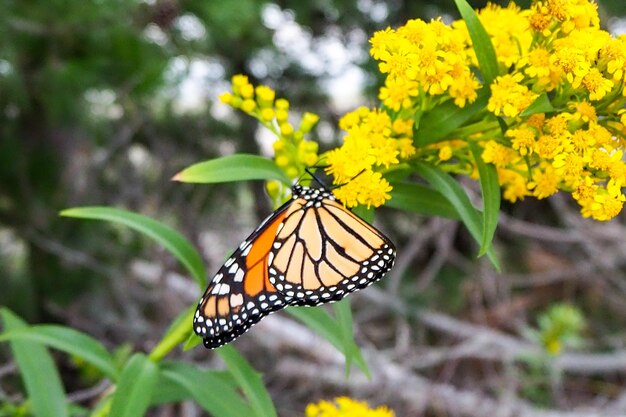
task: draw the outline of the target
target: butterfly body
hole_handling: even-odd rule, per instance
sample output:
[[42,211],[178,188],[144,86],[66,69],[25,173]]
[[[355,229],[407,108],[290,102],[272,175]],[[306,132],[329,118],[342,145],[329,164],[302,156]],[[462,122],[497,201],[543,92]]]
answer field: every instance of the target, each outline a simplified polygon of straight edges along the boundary
[[216,348],[233,340],[266,315],[290,305],[303,305],[310,306],[339,300],[349,293],[365,287],[380,279],[393,266],[395,251],[393,244],[380,232],[346,209],[328,191],[296,185],[292,189],[292,198],[263,221],[257,228],[239,247],[214,276],[200,301],[194,317],[194,331],[204,339],[205,347]]

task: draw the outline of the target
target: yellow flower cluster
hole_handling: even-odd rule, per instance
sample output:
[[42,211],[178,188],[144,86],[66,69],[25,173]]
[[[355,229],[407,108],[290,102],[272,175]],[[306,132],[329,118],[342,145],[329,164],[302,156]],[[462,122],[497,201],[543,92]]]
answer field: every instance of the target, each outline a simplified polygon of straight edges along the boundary
[[[458,138],[418,148],[416,158],[436,163],[446,171],[476,175],[476,168],[467,141],[475,141],[483,146],[483,161],[496,165],[504,198],[512,202],[531,196],[540,199],[548,197],[559,191],[569,192],[580,205],[582,216],[608,221],[620,212],[626,199],[621,189],[626,185],[626,165],[623,160],[626,127],[626,91],[623,87],[626,77],[626,36],[614,38],[600,28],[595,2],[587,0],[546,0],[534,2],[530,9],[521,9],[513,3],[506,7],[490,5],[477,14],[490,37],[496,53],[500,74],[489,87],[491,92],[486,111],[476,116],[474,125],[461,129]],[[459,34],[450,38],[458,39],[466,53],[465,66],[478,67],[465,21],[456,21],[450,28]],[[548,105],[533,110],[533,104],[542,100]],[[436,21],[428,24],[439,28],[440,23]],[[449,50],[441,45],[441,55]],[[416,88],[423,94],[419,81]],[[388,72],[381,62],[381,71]],[[385,49],[376,44],[376,50]],[[425,106],[422,99],[420,110]]]
[[362,107],[345,115],[340,121],[340,127],[347,132],[342,146],[325,154],[325,161],[328,165],[326,172],[333,176],[335,184],[341,184],[334,191],[335,196],[347,206],[352,207],[362,205],[378,207],[386,202],[390,197],[391,186],[387,180],[383,178],[382,173],[391,167],[400,163],[400,159],[406,159],[414,155],[415,151],[410,137],[413,121],[397,119],[394,123],[387,112],[380,110],[373,110]]
[[437,106],[453,103],[460,109],[475,101],[482,86],[478,61],[467,26],[463,20],[447,25],[440,20],[425,21],[415,18],[399,28],[382,30],[372,35],[370,52],[386,79],[378,94],[382,105],[379,109],[360,108],[347,114],[341,119],[340,126],[345,133],[342,145],[318,158],[317,145],[302,139],[317,120],[317,116],[306,114],[299,129],[295,130],[287,121],[288,103],[284,100],[275,100],[273,91],[266,87],[253,88],[243,76],[233,78],[233,93],[222,96],[224,101],[256,117],[280,138],[275,144],[276,162],[292,179],[301,174],[304,168],[321,159],[336,186],[333,193],[349,207],[361,205],[378,207],[389,200],[392,186],[385,177],[392,171],[409,167],[412,159],[434,163],[447,172],[477,176],[477,167],[468,145],[470,141],[482,145],[482,160],[496,166],[504,198],[512,202],[531,196],[542,200],[561,190],[568,193],[580,204],[582,216],[607,221],[621,212],[626,197],[621,190],[626,184],[626,165],[623,160],[626,134],[626,36],[614,37],[600,29],[596,3],[590,0],[535,0],[529,9],[523,9],[512,3],[505,7],[490,5],[477,13],[494,46],[499,74],[489,86],[490,94],[486,108],[473,113],[471,118],[442,141],[414,148],[414,131],[419,131],[421,118]]
[[383,74],[387,74],[385,86],[381,88],[379,96],[384,105],[395,112],[404,109],[415,109],[417,105],[425,105],[423,95],[436,96],[446,94],[453,98],[456,104],[462,106],[476,99],[479,84],[470,67],[471,63],[466,38],[462,32],[451,27],[438,20],[434,20],[429,23],[419,19],[413,19],[395,31],[389,28],[375,33],[370,40],[372,57],[379,61],[379,69]]
[[[255,88],[249,81],[246,75],[234,75],[232,79],[232,92],[223,93],[220,97],[221,101],[258,119],[262,124],[276,135],[277,139],[272,146],[275,152],[275,162],[286,174],[289,178],[294,179],[303,174],[305,168],[315,165],[318,160],[318,144],[313,141],[306,140],[305,135],[310,132],[319,119],[317,115],[310,113],[305,113],[297,130],[289,121],[289,102],[283,98],[276,99],[275,91],[268,86],[260,85]],[[279,186],[275,184],[267,184],[271,188]]]
[[[582,216],[608,221],[620,212],[626,199],[621,190],[626,184],[626,165],[622,160],[625,128],[617,113],[625,104],[623,83],[626,79],[626,37],[613,38],[606,32],[601,30],[595,4],[587,0],[548,0],[535,2],[529,10],[519,10],[515,5],[504,8],[490,6],[478,15],[493,41],[500,65],[508,69],[508,73],[497,78],[492,86],[487,110],[503,119],[508,127],[502,137],[494,137],[484,142],[483,160],[496,165],[506,199],[513,202],[531,195],[539,199],[548,197],[560,190],[569,192],[580,205]],[[554,111],[529,115],[523,113],[542,92],[551,92],[550,98]]]
[[360,402],[347,397],[337,397],[334,402],[322,401],[316,404],[310,404],[306,407],[305,414],[306,417],[394,417],[394,412],[384,406],[373,409],[369,408],[365,402]]

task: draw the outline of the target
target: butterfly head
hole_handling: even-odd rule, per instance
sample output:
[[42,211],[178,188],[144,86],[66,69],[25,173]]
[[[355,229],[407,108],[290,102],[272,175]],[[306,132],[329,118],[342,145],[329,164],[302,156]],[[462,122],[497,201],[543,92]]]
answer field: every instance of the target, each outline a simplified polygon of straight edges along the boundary
[[294,199],[299,197],[302,195],[305,188],[305,187],[302,186],[298,184],[296,185],[294,185],[291,189],[292,196]]
[[310,201],[321,201],[324,199],[336,200],[332,193],[325,188],[312,188],[304,186],[298,185],[294,185],[291,190],[293,200],[301,198]]

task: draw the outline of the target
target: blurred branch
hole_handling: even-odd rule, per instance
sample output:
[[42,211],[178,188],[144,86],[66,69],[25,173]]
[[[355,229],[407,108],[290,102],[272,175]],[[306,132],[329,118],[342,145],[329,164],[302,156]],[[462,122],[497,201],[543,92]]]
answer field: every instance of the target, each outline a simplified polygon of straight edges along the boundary
[[[256,342],[271,351],[288,349],[298,351],[293,357],[283,356],[276,366],[278,374],[294,379],[309,381],[313,380],[322,385],[350,392],[356,392],[369,398],[382,395],[387,403],[394,401],[403,401],[418,415],[432,409],[444,415],[472,416],[514,417],[615,417],[623,415],[623,411],[611,413],[607,411],[588,409],[577,411],[562,411],[538,409],[515,397],[506,396],[506,401],[499,401],[479,392],[459,389],[449,384],[433,382],[412,372],[403,364],[392,361],[385,354],[373,349],[364,349],[365,360],[372,365],[372,380],[357,372],[347,379],[343,367],[343,356],[325,341],[312,335],[311,331],[306,327],[279,316],[274,316],[258,324],[264,330],[256,333]],[[435,318],[449,328],[451,324],[440,317]],[[307,363],[304,358],[310,358]]]

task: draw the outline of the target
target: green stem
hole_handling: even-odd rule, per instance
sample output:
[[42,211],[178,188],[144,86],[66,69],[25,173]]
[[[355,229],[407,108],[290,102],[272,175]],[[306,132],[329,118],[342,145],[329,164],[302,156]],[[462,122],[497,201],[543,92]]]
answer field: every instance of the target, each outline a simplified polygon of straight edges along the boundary
[[473,124],[455,129],[448,137],[455,137],[468,138],[468,136],[477,133],[481,133],[485,134],[490,131],[494,130],[499,129],[499,124],[495,121],[482,120]]

